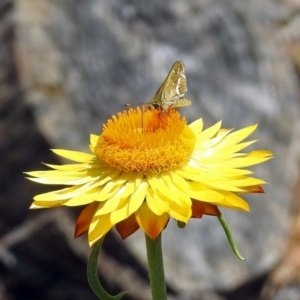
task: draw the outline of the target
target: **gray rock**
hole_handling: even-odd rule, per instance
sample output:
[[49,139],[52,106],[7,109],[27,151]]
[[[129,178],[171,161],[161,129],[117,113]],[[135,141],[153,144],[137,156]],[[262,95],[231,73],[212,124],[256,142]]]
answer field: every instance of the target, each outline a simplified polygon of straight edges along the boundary
[[[28,102],[34,107],[39,124],[45,135],[54,147],[74,149],[87,149],[89,133],[100,134],[102,124],[113,114],[123,109],[124,103],[146,103],[155,92],[176,59],[182,59],[185,64],[189,90],[186,96],[194,102],[191,107],[180,109],[190,122],[203,116],[205,124],[209,126],[222,118],[224,127],[241,128],[251,124],[260,123],[259,129],[253,134],[253,139],[261,139],[254,148],[269,149],[275,153],[275,159],[255,169],[257,175],[270,183],[265,188],[266,194],[248,197],[252,210],[250,214],[234,211],[222,210],[230,225],[242,253],[248,260],[244,262],[238,261],[231,251],[223,231],[216,218],[206,217],[201,220],[192,220],[183,232],[172,220],[163,234],[166,275],[169,284],[180,290],[215,289],[230,289],[270,268],[278,260],[284,245],[285,235],[289,222],[291,198],[290,191],[297,168],[297,154],[299,150],[299,92],[295,74],[289,59],[283,51],[274,26],[278,19],[287,15],[287,9],[269,1],[203,0],[142,2],[138,1],[54,0],[25,0],[16,2],[17,38],[16,47],[21,78]],[[144,236],[139,233],[127,239],[127,246],[145,263]]]

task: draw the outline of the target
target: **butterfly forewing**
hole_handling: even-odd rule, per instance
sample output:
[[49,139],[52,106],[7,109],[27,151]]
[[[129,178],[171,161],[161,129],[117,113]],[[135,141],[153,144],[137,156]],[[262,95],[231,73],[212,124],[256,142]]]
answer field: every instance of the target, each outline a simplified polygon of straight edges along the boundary
[[183,63],[179,60],[177,60],[172,67],[169,73],[164,81],[152,99],[147,103],[148,107],[158,109],[162,111],[167,111],[171,107],[176,107],[190,105],[192,102],[184,98],[184,96],[187,90],[185,71]]

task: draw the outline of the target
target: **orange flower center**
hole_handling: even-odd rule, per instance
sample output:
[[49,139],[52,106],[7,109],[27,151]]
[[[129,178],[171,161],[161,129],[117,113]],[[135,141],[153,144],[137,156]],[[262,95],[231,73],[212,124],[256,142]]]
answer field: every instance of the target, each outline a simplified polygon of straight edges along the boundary
[[124,171],[144,172],[148,171],[158,173],[164,170],[177,169],[185,165],[189,160],[193,152],[196,140],[195,136],[191,129],[187,126],[185,118],[180,118],[180,114],[176,111],[170,108],[168,112],[162,112],[158,110],[154,109],[143,111],[139,108],[118,113],[117,117],[113,116],[103,127],[103,132],[99,137],[95,150],[95,154],[101,161],[114,168],[120,169]]

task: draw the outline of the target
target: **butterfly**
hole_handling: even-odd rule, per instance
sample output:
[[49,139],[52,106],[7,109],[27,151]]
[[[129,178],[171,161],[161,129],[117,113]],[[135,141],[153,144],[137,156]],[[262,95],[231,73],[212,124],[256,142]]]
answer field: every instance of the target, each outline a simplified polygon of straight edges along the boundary
[[166,78],[156,93],[150,101],[146,103],[147,109],[155,109],[159,110],[164,113],[168,111],[168,109],[172,107],[176,107],[187,106],[191,104],[191,101],[183,97],[187,90],[186,78],[185,73],[185,69],[184,65],[181,60],[177,60],[172,67],[169,72]]

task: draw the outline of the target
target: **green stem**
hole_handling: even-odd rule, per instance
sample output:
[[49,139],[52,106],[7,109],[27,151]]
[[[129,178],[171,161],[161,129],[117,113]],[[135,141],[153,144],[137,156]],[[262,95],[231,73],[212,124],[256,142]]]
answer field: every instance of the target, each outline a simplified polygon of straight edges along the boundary
[[103,288],[99,280],[98,275],[97,268],[97,264],[99,253],[101,249],[104,238],[102,238],[97,242],[96,242],[92,249],[90,257],[88,262],[87,271],[88,281],[91,288],[97,297],[102,300],[118,300],[122,298],[127,292],[121,292],[120,294],[113,296],[107,293]]
[[147,253],[149,273],[150,284],[152,295],[152,300],[167,300],[166,286],[165,281],[164,274],[163,261],[161,241],[161,233],[154,241],[145,233]]

